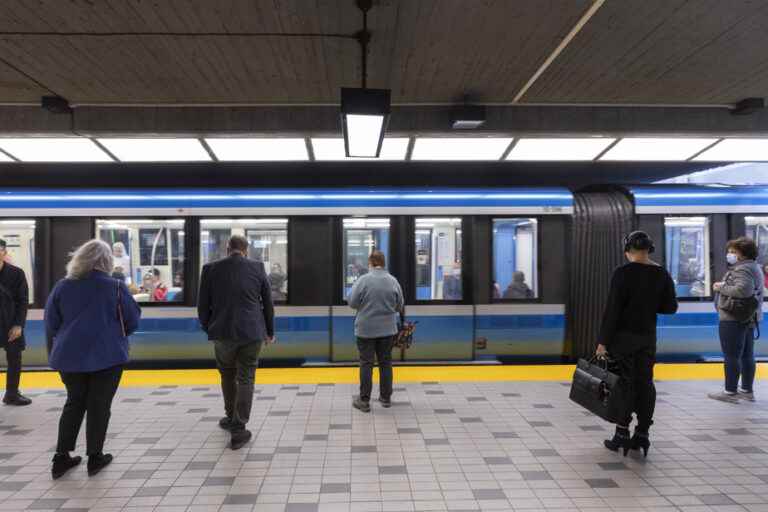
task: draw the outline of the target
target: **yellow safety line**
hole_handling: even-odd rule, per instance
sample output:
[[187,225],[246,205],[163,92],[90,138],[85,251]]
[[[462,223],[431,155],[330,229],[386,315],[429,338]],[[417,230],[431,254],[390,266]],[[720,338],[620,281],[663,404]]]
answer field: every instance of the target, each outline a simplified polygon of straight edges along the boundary
[[[574,365],[503,365],[497,366],[423,366],[395,367],[395,382],[420,382],[424,381],[457,382],[545,381],[570,381],[574,370]],[[354,367],[320,367],[316,368],[267,368],[256,370],[256,380],[257,384],[305,384],[328,383],[351,384],[358,382],[358,369]],[[127,387],[141,387],[167,385],[214,385],[220,383],[217,370],[128,370],[123,375],[121,385]],[[723,365],[714,363],[695,364],[656,364],[655,376],[657,380],[718,380],[723,378]],[[63,388],[58,372],[42,372],[25,372],[22,376],[22,387],[26,389],[39,388]],[[768,364],[758,364],[758,379],[768,375]],[[5,374],[0,372],[0,388],[5,386]]]

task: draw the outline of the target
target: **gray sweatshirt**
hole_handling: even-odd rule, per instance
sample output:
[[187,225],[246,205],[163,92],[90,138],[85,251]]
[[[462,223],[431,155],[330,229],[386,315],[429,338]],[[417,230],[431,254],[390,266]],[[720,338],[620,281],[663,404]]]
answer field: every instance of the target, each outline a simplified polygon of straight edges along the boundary
[[758,317],[758,321],[762,321],[763,317],[762,304],[763,306],[764,284],[764,277],[763,272],[759,265],[753,260],[743,260],[736,263],[724,276],[722,282],[724,283],[718,294],[717,303],[717,307],[720,321],[736,321],[734,317],[719,307],[723,296],[739,298],[746,298],[756,294],[760,305],[757,312]]
[[404,305],[402,290],[397,280],[383,268],[375,268],[371,271],[359,278],[353,286],[348,297],[348,305],[357,311],[355,319],[355,336],[362,338],[376,338],[396,335],[398,331],[398,315]]

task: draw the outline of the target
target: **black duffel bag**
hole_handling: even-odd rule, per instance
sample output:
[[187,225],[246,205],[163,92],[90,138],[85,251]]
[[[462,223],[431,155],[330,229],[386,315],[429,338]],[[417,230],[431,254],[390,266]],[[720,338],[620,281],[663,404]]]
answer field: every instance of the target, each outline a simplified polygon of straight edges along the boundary
[[631,406],[631,391],[628,385],[612,367],[610,361],[606,359],[593,359],[589,361],[579,358],[574,374],[569,398],[594,414],[612,423],[620,422],[626,415],[626,408]]

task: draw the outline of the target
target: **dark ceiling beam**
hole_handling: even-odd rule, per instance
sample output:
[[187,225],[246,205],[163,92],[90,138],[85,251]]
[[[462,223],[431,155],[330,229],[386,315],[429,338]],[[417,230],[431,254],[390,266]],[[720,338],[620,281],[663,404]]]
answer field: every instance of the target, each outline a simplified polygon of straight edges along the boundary
[[[393,107],[388,134],[411,134],[450,133],[459,136],[486,134],[543,135],[590,134],[609,136],[653,135],[768,136],[768,108],[747,116],[733,116],[728,108],[678,107],[538,106],[486,106],[487,121],[480,130],[451,131],[451,106]],[[0,135],[61,134],[75,133],[90,136],[143,134],[204,136],[210,134],[340,135],[338,106],[261,107],[80,107],[74,109],[74,120],[67,115],[53,114],[38,107],[20,106],[1,106],[0,111]]]

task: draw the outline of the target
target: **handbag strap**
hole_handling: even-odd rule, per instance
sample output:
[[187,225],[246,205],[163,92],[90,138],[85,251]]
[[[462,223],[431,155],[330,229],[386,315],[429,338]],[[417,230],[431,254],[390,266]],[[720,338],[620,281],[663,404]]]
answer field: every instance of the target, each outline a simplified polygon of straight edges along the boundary
[[118,320],[120,324],[121,330],[123,337],[127,336],[122,308],[121,293],[120,281],[116,279],[117,291],[117,308]]

